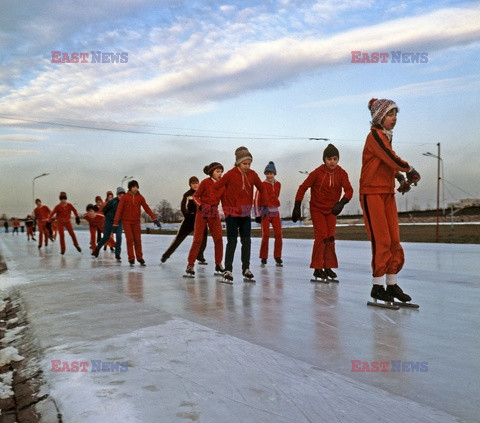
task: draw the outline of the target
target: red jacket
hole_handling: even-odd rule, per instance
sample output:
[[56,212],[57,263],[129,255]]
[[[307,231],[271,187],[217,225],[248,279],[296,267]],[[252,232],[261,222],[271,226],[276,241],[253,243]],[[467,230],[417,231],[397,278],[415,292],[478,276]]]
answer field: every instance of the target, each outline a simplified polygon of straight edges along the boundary
[[36,219],[40,221],[47,221],[49,217],[51,211],[50,210],[46,205],[42,205],[41,207],[36,207],[34,210],[34,214]]
[[99,229],[103,234],[104,230],[105,216],[101,213],[97,212],[96,216],[92,218],[86,212],[83,216],[83,217],[89,224],[90,229],[93,230]]
[[255,199],[254,203],[256,208],[261,207],[266,205],[270,208],[278,208],[280,205],[279,197],[281,188],[281,183],[274,179],[272,184],[266,180],[262,182],[265,188],[265,192],[266,192],[265,196],[261,197],[259,191],[257,190],[255,195]]
[[360,178],[360,194],[382,194],[395,192],[395,175],[398,171],[407,172],[410,168],[409,164],[396,155],[391,146],[391,142],[384,133],[382,129],[372,126],[371,131],[367,137],[362,156],[362,166]]
[[193,197],[194,200],[197,205],[198,206],[206,204],[212,206],[218,206],[224,191],[224,187],[218,190],[215,189],[215,185],[219,182],[210,177],[203,180],[200,184]]
[[70,222],[72,212],[74,213],[75,217],[78,217],[78,213],[74,206],[70,203],[66,202],[64,206],[60,201],[60,203],[56,205],[52,212],[50,214],[48,220],[51,221],[54,215],[55,216],[56,214],[56,219],[61,222]]
[[343,188],[345,197],[350,201],[353,195],[353,189],[350,183],[347,172],[337,165],[333,170],[328,169],[326,165],[323,164],[310,173],[303,183],[299,187],[296,194],[295,201],[302,201],[305,193],[309,187],[311,190],[310,209],[314,211],[319,211],[325,214],[331,213],[332,207],[340,200]]
[[114,226],[119,225],[118,224],[121,219],[123,223],[135,223],[140,222],[141,214],[141,206],[144,210],[153,220],[157,219],[157,218],[152,211],[146,202],[145,198],[138,192],[135,194],[133,194],[129,191],[120,199],[114,219]]
[[265,189],[257,173],[253,170],[249,170],[244,174],[238,167],[234,167],[225,174],[214,186],[215,190],[226,189],[222,198],[222,206],[225,216],[242,217],[251,216],[251,212],[253,201],[254,186],[260,191],[260,195],[265,195]]

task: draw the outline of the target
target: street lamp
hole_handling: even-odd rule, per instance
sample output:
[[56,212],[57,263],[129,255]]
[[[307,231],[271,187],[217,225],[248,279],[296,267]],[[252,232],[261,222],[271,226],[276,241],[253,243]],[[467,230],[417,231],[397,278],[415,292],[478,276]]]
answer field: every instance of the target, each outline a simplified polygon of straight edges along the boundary
[[436,222],[436,241],[438,244],[439,240],[439,214],[440,204],[439,206],[440,200],[440,182],[441,178],[440,173],[440,164],[442,163],[443,166],[443,161],[440,156],[440,141],[437,145],[438,152],[437,155],[435,155],[429,152],[423,153],[424,156],[437,158],[438,159],[437,168],[437,199]]
[[124,176],[122,180],[121,185],[123,188],[123,183],[128,180],[133,179],[133,176]]
[[32,202],[35,206],[35,180],[42,177],[49,175],[49,173],[44,173],[42,174],[37,176],[33,178],[32,183]]

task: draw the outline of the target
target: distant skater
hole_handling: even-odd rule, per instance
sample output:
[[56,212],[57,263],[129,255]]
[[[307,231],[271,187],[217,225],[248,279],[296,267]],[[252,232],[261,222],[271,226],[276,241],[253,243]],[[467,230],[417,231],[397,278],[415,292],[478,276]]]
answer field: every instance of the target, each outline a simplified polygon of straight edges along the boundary
[[37,220],[38,232],[39,236],[38,243],[38,249],[42,248],[43,243],[46,247],[48,245],[48,241],[51,236],[50,232],[47,225],[49,216],[51,211],[46,205],[43,205],[41,200],[37,198],[35,201],[37,207],[34,210],[34,215]]

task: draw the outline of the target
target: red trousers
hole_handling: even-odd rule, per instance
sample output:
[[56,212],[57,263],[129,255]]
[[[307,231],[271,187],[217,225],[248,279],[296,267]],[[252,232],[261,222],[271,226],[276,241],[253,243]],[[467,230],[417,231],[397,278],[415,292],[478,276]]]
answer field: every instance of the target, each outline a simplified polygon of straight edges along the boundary
[[[39,240],[38,245],[42,247],[44,241],[46,245],[48,242],[49,236],[49,232],[46,226],[47,221],[37,220],[38,231],[39,235]],[[45,241],[43,239],[44,235],[45,237]]]
[[130,261],[134,261],[136,256],[137,261],[143,260],[143,254],[141,240],[141,227],[140,222],[127,222],[123,221],[123,227],[126,239],[128,260]]
[[[96,243],[97,233],[98,228],[90,226],[89,228],[90,232],[90,242],[92,251],[95,251],[96,247]],[[111,247],[115,247],[116,244],[112,234],[109,239],[105,244],[107,246]],[[103,230],[101,230],[102,234]]]
[[214,248],[215,264],[217,265],[222,263],[223,257],[223,251],[222,228],[220,218],[218,214],[212,213],[213,215],[206,218],[202,217],[202,212],[197,212],[195,218],[193,242],[188,256],[188,265],[193,267],[202,243],[206,226],[207,224],[214,242]]
[[78,242],[71,223],[70,221],[57,221],[59,235],[60,237],[60,242],[61,252],[64,252],[66,248],[65,241],[65,237],[64,228],[66,228],[68,232],[72,239],[74,246],[78,246]]
[[400,243],[400,239],[397,209],[394,194],[361,194],[360,199],[366,230],[371,243],[372,251],[372,268],[374,277],[380,277],[386,274],[396,274],[402,269],[404,262],[404,253]]
[[27,236],[28,240],[30,240],[30,236],[33,240],[34,236],[33,231],[33,226],[26,226]]
[[282,258],[282,235],[281,220],[278,212],[277,215],[272,217],[268,216],[262,217],[261,227],[262,231],[262,238],[259,256],[262,259],[268,259],[269,240],[270,224],[272,225],[274,233],[274,249],[273,258]]
[[338,263],[335,250],[335,240],[336,216],[330,213],[326,214],[316,211],[311,210],[310,212],[314,230],[314,242],[310,267],[314,269],[333,268],[338,268]]

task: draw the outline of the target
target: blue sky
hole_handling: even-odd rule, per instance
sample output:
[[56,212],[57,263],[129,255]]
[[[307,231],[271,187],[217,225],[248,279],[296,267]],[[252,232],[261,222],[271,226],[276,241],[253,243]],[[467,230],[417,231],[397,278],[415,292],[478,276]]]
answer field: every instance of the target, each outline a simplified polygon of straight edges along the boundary
[[[253,167],[261,175],[268,161],[274,160],[283,189],[281,196],[283,215],[304,177],[298,170],[311,170],[320,165],[326,142],[308,140],[312,137],[326,137],[340,149],[340,164],[349,174],[356,195],[345,211],[353,214],[359,210],[358,185],[362,151],[370,120],[367,104],[371,97],[394,99],[401,108],[394,134],[394,150],[422,174],[420,185],[398,200],[399,209],[436,206],[436,160],[421,153],[437,153],[436,144],[440,142],[445,174],[445,202],[472,196],[480,198],[478,161],[479,153],[477,115],[479,108],[480,2],[434,1],[281,1],[253,2],[107,0],[95,3],[87,1],[3,1],[0,27],[0,213],[24,216],[32,209],[32,178],[45,172],[50,174],[35,181],[35,194],[51,207],[57,203],[59,191],[66,191],[80,211],[97,196],[117,187],[124,176],[134,176],[151,207],[166,199],[176,208],[192,174],[203,178],[202,166],[216,160],[231,168],[236,147],[246,145],[254,156]],[[51,51],[128,53],[128,63],[90,63],[52,63]],[[427,53],[428,63],[352,63],[352,51],[377,52]]]

